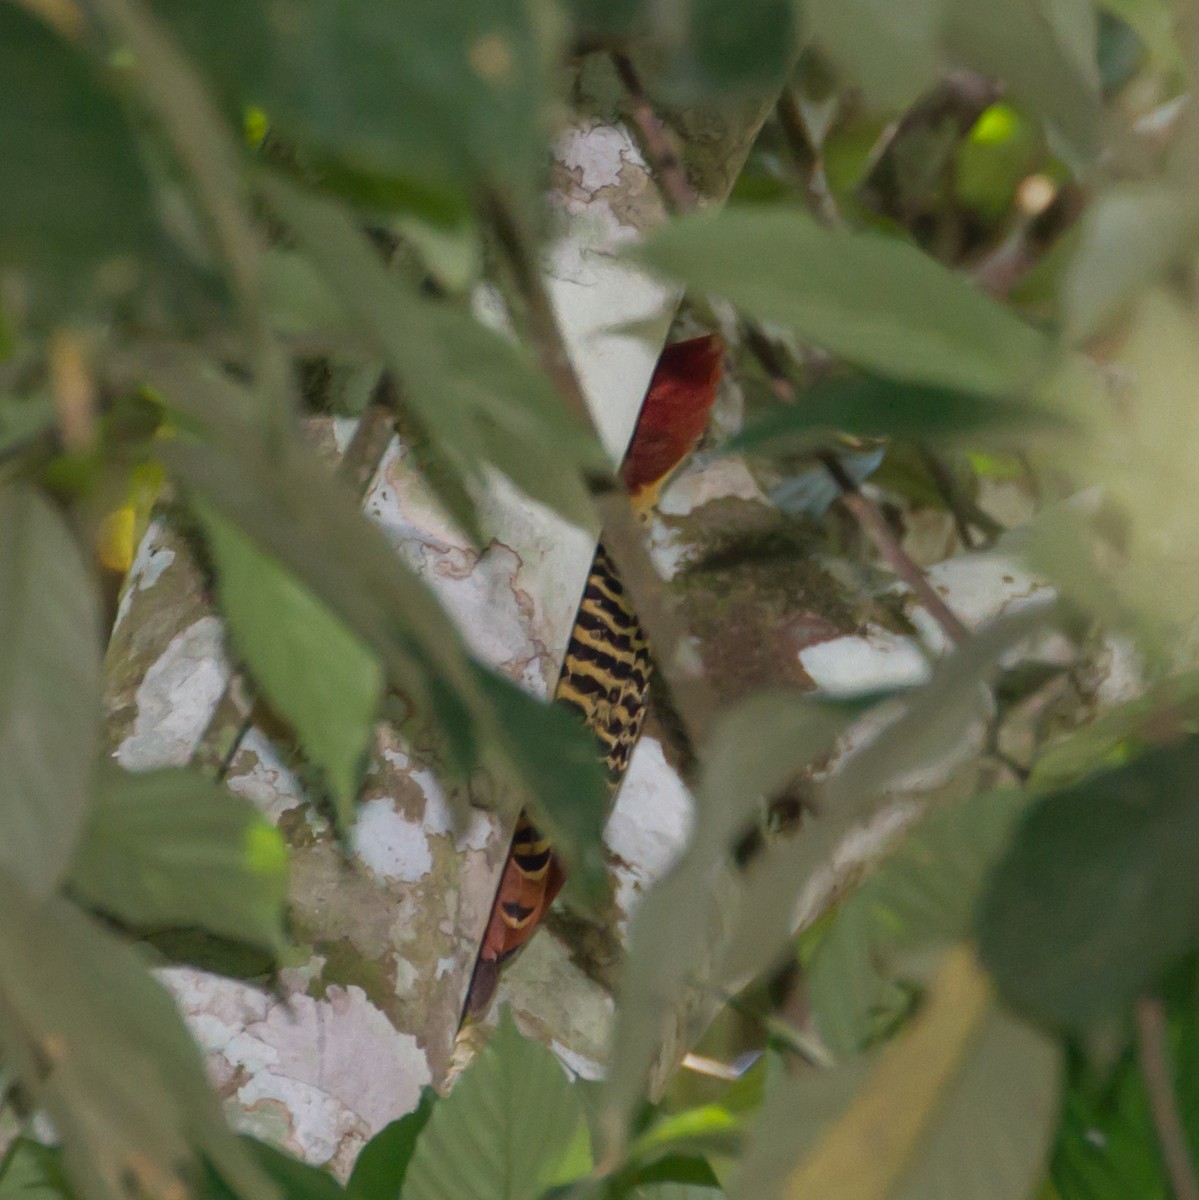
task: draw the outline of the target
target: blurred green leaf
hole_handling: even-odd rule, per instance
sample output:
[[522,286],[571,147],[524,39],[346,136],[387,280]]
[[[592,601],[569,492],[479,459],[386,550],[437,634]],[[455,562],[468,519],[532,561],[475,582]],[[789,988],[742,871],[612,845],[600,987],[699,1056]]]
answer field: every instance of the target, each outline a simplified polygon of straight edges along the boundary
[[238,103],[261,106],[282,137],[357,172],[395,180],[395,187],[407,187],[416,206],[430,218],[436,214],[438,193],[453,195],[483,181],[532,196],[545,172],[543,111],[556,28],[547,6],[522,0],[447,6],[434,0],[409,0],[401,14],[386,0],[348,0],[332,8],[318,0],[295,0],[283,9],[260,2],[210,4],[200,20],[192,5],[176,2],[159,7],[177,29],[184,45],[199,56]]
[[944,11],[951,0],[915,0],[899,5],[883,0],[809,0],[802,7],[806,31],[864,92],[867,98],[877,108],[896,111],[907,107],[936,82],[941,65],[940,34]]
[[0,488],[0,625],[4,642],[0,660],[0,811],[4,818],[4,835],[0,842],[0,863],[36,895],[52,892],[67,866],[85,816],[93,766],[99,745],[101,637],[95,589],[72,535],[58,512],[33,489],[20,484]]
[[1027,797],[1017,790],[975,796],[929,814],[904,836],[900,845],[864,883],[839,905],[809,964],[808,979],[810,1002],[823,1040],[836,1055],[851,1055],[863,1049],[911,1007],[911,993],[903,987],[902,963],[916,952],[957,942],[969,934],[976,905],[989,872],[1009,843],[1013,827],[1028,805]]
[[1189,194],[1176,186],[1158,181],[1119,184],[1097,198],[1083,215],[1079,240],[1061,287],[1061,303],[1067,338],[1078,343],[1104,330],[1194,242],[1199,231],[1199,215]]
[[0,455],[17,448],[23,443],[52,430],[56,422],[56,417],[51,399],[48,395],[39,393],[28,397],[5,395],[0,396]]
[[1029,1195],[1040,1176],[1058,1102],[1059,1052],[1053,1041],[999,1009],[969,950],[960,947],[946,955],[931,984],[926,1004],[904,1033],[875,1056],[828,1072],[806,1072],[783,1080],[770,1094],[749,1150],[729,1187],[732,1200],[802,1200],[812,1196],[852,1195],[857,1200],[998,1200]]
[[0,1200],[72,1200],[73,1195],[63,1171],[60,1150],[25,1138],[16,1138],[9,1147],[0,1166]]
[[743,0],[732,6],[724,0],[689,0],[687,7],[688,52],[680,69],[686,82],[696,94],[707,99],[716,94],[753,89],[778,89],[794,63],[798,44],[797,22],[793,0]]
[[404,1181],[420,1135],[428,1123],[439,1096],[432,1088],[424,1088],[416,1110],[390,1123],[367,1142],[358,1155],[345,1194],[352,1200],[396,1200],[402,1193]]
[[190,771],[170,769],[131,775],[107,763],[100,771],[95,799],[68,881],[74,892],[89,905],[138,928],[197,927],[278,953],[288,944],[284,931],[288,872],[287,848],[280,834],[252,805],[221,786]]
[[800,393],[796,405],[776,405],[748,424],[726,447],[730,451],[788,454],[827,447],[831,436],[841,432],[862,437],[889,437],[910,442],[976,436],[983,431],[1027,428],[1031,425],[1053,423],[1052,417],[1032,404],[997,400],[986,396],[885,379],[855,376],[828,380]]
[[1078,164],[1090,163],[1098,152],[1101,110],[1097,57],[1098,38],[1093,0],[1006,0],[1000,5],[991,0],[955,0],[947,9],[947,43],[951,54],[970,67],[1004,81],[1011,95],[1026,104],[1045,121],[1068,157]]
[[826,230],[802,214],[751,209],[693,216],[672,222],[650,239],[642,254],[651,264],[695,290],[721,294],[757,318],[782,324],[801,338],[884,376],[1000,397],[1024,393],[1048,363],[1049,345],[1034,329],[910,245],[883,237]]
[[1199,878],[1194,869],[1194,846],[1199,835],[1199,738],[1189,737],[1175,746],[1150,752],[1129,765],[1093,777],[1043,799],[1022,822],[1009,851],[992,876],[979,917],[980,950],[1005,996],[1017,1007],[1054,1026],[1079,1031],[1123,1017],[1137,994],[1154,985],[1171,961],[1199,945]]
[[1177,32],[1177,10],[1171,0],[1098,0],[1099,6],[1130,26],[1149,50],[1156,71],[1165,72],[1178,70],[1181,65],[1181,53]]
[[198,1177],[201,1156],[212,1162],[243,1200],[278,1200],[276,1191],[226,1125],[218,1099],[208,1085],[201,1056],[171,998],[128,947],[60,898],[34,899],[5,873],[0,871],[0,960],[5,964],[0,986],[0,1033],[7,1060],[36,1107],[46,1112],[63,1142],[66,1173],[81,1200],[127,1200],[131,1191],[159,1195],[188,1188]]
[[555,508],[574,523],[590,525],[593,510],[580,471],[608,469],[601,449],[569,415],[552,385],[521,349],[453,307],[418,299],[390,276],[348,215],[335,205],[306,196],[275,178],[263,177],[264,192],[342,300],[387,357],[402,386],[402,394],[443,461],[464,482],[479,485],[484,464],[490,462],[531,497]]
[[274,558],[261,553],[250,539],[207,504],[197,505],[216,567],[219,598],[235,645],[272,707],[292,725],[307,756],[321,767],[336,804],[340,824],[344,830],[352,823],[353,806],[383,691],[383,670],[369,647]]
[[[285,1200],[342,1200],[347,1193],[326,1169],[310,1165],[268,1143],[247,1136],[237,1139],[265,1176],[276,1184]],[[209,1168],[209,1188],[201,1200],[238,1200],[238,1193],[229,1187],[221,1177]]]
[[953,190],[956,200],[991,221],[1000,221],[1009,213],[1019,185],[1032,171],[1039,157],[1044,157],[1043,141],[1036,123],[1007,103],[996,103],[988,107],[977,120],[968,137],[957,145],[953,165]]
[[[417,1145],[404,1180],[404,1200],[534,1200],[552,1183],[586,1127],[577,1092],[553,1054],[538,1041],[521,1037],[507,1008],[491,1041],[447,1096],[436,1104]],[[590,1168],[589,1160],[578,1173],[584,1176]]]
[[116,255],[130,255],[143,249],[154,233],[150,186],[139,161],[132,130],[116,98],[105,90],[81,52],[15,3],[0,6],[0,143],[4,148],[3,170],[0,174],[0,263],[42,270],[38,283],[50,277],[63,282]]

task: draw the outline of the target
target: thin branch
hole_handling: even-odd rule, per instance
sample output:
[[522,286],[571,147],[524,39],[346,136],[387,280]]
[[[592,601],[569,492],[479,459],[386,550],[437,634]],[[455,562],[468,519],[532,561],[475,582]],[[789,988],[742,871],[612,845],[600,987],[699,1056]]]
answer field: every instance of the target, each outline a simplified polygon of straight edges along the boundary
[[1137,1002],[1135,1013],[1138,1058],[1148,1097],[1153,1120],[1167,1175],[1176,1200],[1199,1200],[1199,1185],[1177,1103],[1166,1044],[1166,1016],[1163,1002],[1155,997],[1144,997]]
[[825,176],[823,161],[818,148],[813,144],[807,125],[791,87],[787,85],[783,90],[776,105],[776,114],[801,182],[806,203],[815,218],[829,227],[840,227],[841,217]]
[[[831,453],[820,457],[821,462],[841,491],[844,504],[884,559],[907,585],[952,642],[961,643],[969,636],[968,631],[932,586],[922,570],[906,552],[877,507],[858,487]],[[632,117],[637,127],[648,162],[672,209],[679,212],[692,211],[696,206],[695,197],[684,175],[677,155],[671,151],[663,160],[655,157],[658,148],[670,140],[649,103],[631,62],[623,55],[613,54],[613,62],[633,101]],[[797,403],[795,387],[769,341],[755,325],[745,322],[746,344],[765,370],[773,391],[785,404]]]
[[[704,746],[717,711],[716,697],[695,662],[685,627],[681,623],[645,546],[642,532],[622,486],[612,477],[592,481],[592,499],[601,522],[604,543],[629,594],[688,740],[694,748]],[[598,436],[595,423],[565,344],[542,276],[511,213],[497,196],[485,196],[483,208],[526,308],[530,335],[543,367],[576,417]]]

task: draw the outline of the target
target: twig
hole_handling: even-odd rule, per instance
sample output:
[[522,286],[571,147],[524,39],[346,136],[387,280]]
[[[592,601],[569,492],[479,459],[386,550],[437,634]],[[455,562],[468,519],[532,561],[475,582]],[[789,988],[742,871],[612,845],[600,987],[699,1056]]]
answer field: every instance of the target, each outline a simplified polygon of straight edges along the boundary
[[1146,996],[1137,1001],[1135,1012],[1138,1057],[1153,1120],[1167,1175],[1176,1200],[1199,1200],[1199,1187],[1184,1128],[1178,1109],[1166,1044],[1166,1017],[1164,1003],[1156,997]]
[[[623,488],[611,477],[592,481],[592,498],[602,526],[604,542],[629,593],[685,733],[693,748],[704,746],[717,711],[716,699],[705,678],[688,664],[693,654],[684,628],[670,602],[643,541],[642,532]],[[597,433],[582,387],[571,361],[541,274],[510,211],[498,197],[491,193],[484,198],[483,207],[526,309],[530,335],[542,364],[571,410],[586,427]]]
[[971,530],[978,529],[989,542],[1005,533],[1004,526],[963,493],[952,473],[945,463],[927,444],[917,444],[917,452],[953,518],[961,541],[966,549],[976,548]]
[[[932,586],[922,570],[905,551],[875,504],[861,491],[832,454],[825,454],[819,459],[842,493],[843,502],[878,551],[940,626],[951,642],[960,643],[969,636],[968,631]],[[672,152],[662,161],[655,157],[656,149],[664,142],[669,145],[665,131],[649,104],[633,66],[625,56],[613,54],[614,64],[633,101],[633,114],[649,164],[672,208],[680,212],[692,211],[696,207],[695,197],[683,173],[678,157]],[[767,373],[772,390],[785,404],[797,403],[795,387],[769,341],[755,325],[745,322],[746,344]]]
[[827,181],[820,152],[812,141],[805,121],[791,87],[787,85],[783,90],[776,105],[776,112],[779,123],[801,181],[806,202],[814,217],[829,227],[841,226],[841,218]]

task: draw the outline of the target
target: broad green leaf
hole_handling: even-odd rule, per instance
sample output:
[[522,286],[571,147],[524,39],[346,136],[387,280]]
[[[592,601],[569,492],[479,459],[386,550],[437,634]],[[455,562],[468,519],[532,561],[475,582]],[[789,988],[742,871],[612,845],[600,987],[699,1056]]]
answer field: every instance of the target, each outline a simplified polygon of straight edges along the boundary
[[36,1106],[50,1118],[62,1142],[65,1170],[80,1200],[126,1200],[131,1192],[159,1196],[181,1193],[197,1180],[202,1158],[210,1161],[244,1200],[278,1200],[276,1192],[225,1123],[219,1101],[209,1087],[201,1057],[168,993],[154,981],[132,950],[59,897],[36,900],[6,874],[0,872],[0,959],[5,965],[0,987],[0,1035],[6,1058]]
[[1050,345],[1039,333],[911,245],[876,235],[827,230],[800,213],[745,209],[689,217],[672,222],[651,238],[641,255],[654,267],[696,290],[721,294],[754,317],[781,324],[801,338],[881,375],[999,397],[1024,394],[1047,365]]
[[[755,1140],[729,1188],[733,1200],[803,1200],[816,1196],[851,1196],[858,1200],[980,1200],[1028,1195],[1040,1176],[1057,1106],[1058,1052],[1052,1041],[1000,1010],[969,948],[951,949],[935,975],[923,1008],[903,1034],[872,1059],[827,1073],[808,1073],[784,1081],[767,1101]],[[837,1092],[854,1088],[848,1104],[837,1105]]]
[[323,770],[344,829],[352,821],[353,805],[382,695],[383,673],[374,652],[279,561],[260,552],[252,541],[209,505],[200,504],[199,512],[216,567],[219,598],[236,647],[273,708],[292,725],[307,756]]
[[683,91],[709,100],[715,94],[752,90],[778,90],[793,65],[798,52],[798,30],[793,0],[744,0],[732,6],[723,0],[689,0],[686,15],[688,41],[680,62],[676,66]]
[[1007,846],[1014,825],[1027,806],[1027,798],[1017,790],[980,795],[926,815],[904,838],[898,849],[838,907],[808,966],[809,997],[822,1039],[839,1056],[859,1052],[902,1017],[911,1004],[911,993],[905,990],[902,968],[906,958],[924,949],[952,944],[970,933],[976,904],[991,868]]
[[806,31],[853,82],[862,88],[867,99],[880,109],[897,110],[905,109],[936,82],[941,66],[941,25],[946,7],[953,0],[913,0],[898,6],[883,0],[810,0],[802,8]]
[[1052,1025],[1078,1031],[1125,1016],[1134,998],[1153,985],[1172,961],[1199,946],[1199,876],[1195,873],[1193,848],[1199,835],[1199,738],[1191,736],[1174,746],[1150,752],[1125,767],[1101,774],[1042,799],[1019,827],[1010,850],[993,875],[979,918],[980,951],[1006,997],[1016,1006]]
[[1166,72],[1177,70],[1180,65],[1181,54],[1177,26],[1178,12],[1170,0],[1099,0],[1099,6],[1130,26],[1149,50],[1156,70]]
[[1064,153],[1075,163],[1088,163],[1098,152],[1101,110],[1097,57],[1096,14],[1091,0],[1007,0],[999,5],[990,0],[954,0],[947,10],[946,40],[950,55],[979,71],[1003,80],[1012,96],[1024,102],[1044,120],[1057,137]]
[[401,384],[403,396],[443,459],[464,481],[478,483],[484,464],[490,462],[533,498],[550,505],[578,524],[591,524],[591,504],[580,471],[607,469],[601,449],[569,415],[548,379],[530,361],[524,351],[456,309],[417,298],[388,273],[346,212],[331,203],[308,196],[274,178],[263,176],[262,189],[338,295],[384,353]]
[[595,740],[575,714],[564,707],[538,701],[507,680],[490,672],[479,670],[480,689],[490,701],[500,724],[513,774],[506,782],[517,793],[523,792],[562,860],[568,874],[568,885],[584,906],[601,903],[607,894],[607,862],[602,838],[610,807],[609,787]]
[[545,171],[543,110],[556,27],[546,6],[517,0],[447,6],[434,0],[410,0],[401,13],[385,0],[346,0],[333,8],[317,0],[295,0],[282,9],[254,0],[242,2],[208,5],[202,22],[184,2],[161,5],[187,47],[200,55],[221,82],[223,93],[264,109],[284,140],[297,142],[309,157],[323,155],[346,168],[408,187],[416,204],[431,214],[436,206],[419,202],[438,193],[467,191],[478,183],[505,186],[530,196]]
[[401,1195],[405,1178],[420,1135],[428,1123],[439,1097],[432,1088],[424,1088],[418,1107],[412,1112],[386,1126],[363,1147],[358,1156],[346,1188],[346,1193],[350,1200],[394,1200]]
[[78,49],[14,3],[0,4],[0,143],[4,148],[4,168],[0,175],[0,264],[45,270],[64,281],[107,259],[141,250],[153,232],[150,186],[139,161],[132,130],[118,101],[100,85],[94,68]]
[[1061,287],[1062,311],[1068,339],[1081,342],[1103,330],[1138,297],[1138,293],[1159,280],[1166,269],[1175,262],[1199,232],[1194,204],[1185,192],[1174,186],[1158,183],[1125,183],[1109,190],[1088,207],[1081,224],[1080,236]]
[[171,769],[132,775],[109,764],[100,771],[96,795],[68,880],[73,892],[89,905],[132,926],[149,930],[173,927],[196,927],[278,953],[288,944],[284,931],[288,873],[287,849],[280,834],[251,804],[194,772]]
[[724,715],[714,730],[706,757],[706,773],[696,797],[696,829],[684,854],[651,890],[633,914],[603,1108],[604,1135],[619,1147],[654,1059],[697,1001],[695,989],[704,990],[723,940],[724,904],[728,897],[727,859],[732,841],[757,815],[762,798],[774,794],[831,745],[847,719],[839,710],[794,694],[771,693],[750,697]]
[[437,1103],[418,1142],[404,1181],[404,1200],[534,1200],[552,1182],[585,1125],[578,1094],[553,1054],[539,1042],[521,1037],[507,1009],[495,1036],[446,1098]]
[[53,890],[70,860],[85,814],[92,770],[98,747],[101,639],[95,590],[72,537],[61,517],[39,494],[22,484],[0,489],[0,625],[4,645],[0,657],[0,810],[5,831],[0,843],[0,864],[38,895]]
[[0,1200],[72,1200],[73,1195],[63,1171],[60,1150],[25,1138],[17,1138],[9,1147],[0,1166]]
[[903,440],[931,440],[973,437],[994,430],[1013,430],[1046,423],[1050,417],[1032,405],[1007,401],[932,386],[861,376],[832,379],[803,392],[795,405],[777,405],[747,425],[728,445],[730,451],[785,454],[827,446],[831,436],[839,432],[865,437],[885,436]]

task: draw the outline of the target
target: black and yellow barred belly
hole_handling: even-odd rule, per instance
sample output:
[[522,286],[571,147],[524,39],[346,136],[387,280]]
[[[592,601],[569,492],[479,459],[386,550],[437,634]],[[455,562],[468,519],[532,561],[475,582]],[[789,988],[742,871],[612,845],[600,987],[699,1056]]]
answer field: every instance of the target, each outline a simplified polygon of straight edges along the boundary
[[644,723],[652,665],[647,642],[612,562],[601,543],[594,558],[558,682],[555,699],[575,709],[599,742],[612,787],[620,785]]

